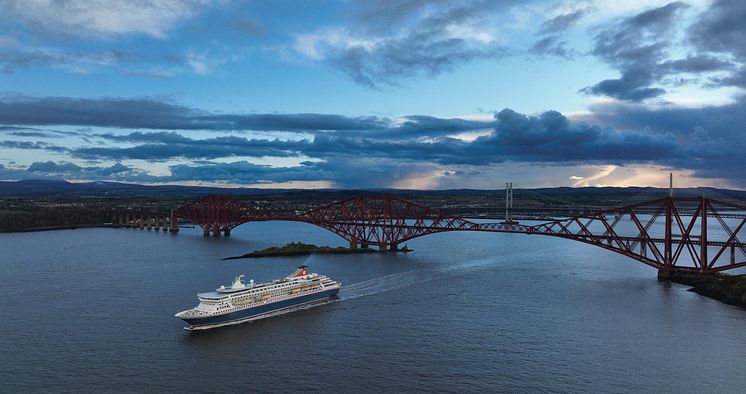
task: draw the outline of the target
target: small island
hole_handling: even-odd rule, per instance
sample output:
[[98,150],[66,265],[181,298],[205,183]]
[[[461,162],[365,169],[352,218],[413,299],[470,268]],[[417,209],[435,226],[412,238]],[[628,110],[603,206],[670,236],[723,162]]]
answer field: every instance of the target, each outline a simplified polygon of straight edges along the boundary
[[671,276],[671,280],[678,283],[693,287],[688,290],[698,294],[715,299],[728,304],[746,307],[746,275],[733,275],[721,273],[716,273],[704,275],[692,274],[677,272]]
[[273,257],[282,256],[299,256],[315,254],[348,254],[371,253],[375,253],[374,249],[366,248],[354,248],[338,247],[334,248],[329,246],[318,246],[311,244],[307,244],[300,242],[292,242],[282,247],[272,247],[239,256],[226,257],[222,260],[228,260],[246,258]]

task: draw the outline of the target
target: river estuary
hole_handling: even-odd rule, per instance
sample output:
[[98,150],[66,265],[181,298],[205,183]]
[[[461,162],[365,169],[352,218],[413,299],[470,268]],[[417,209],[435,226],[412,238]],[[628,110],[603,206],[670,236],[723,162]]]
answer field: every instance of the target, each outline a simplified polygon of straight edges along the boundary
[[[362,391],[537,392],[740,392],[746,385],[746,342],[742,335],[746,326],[746,310],[688,292],[686,286],[656,282],[656,271],[629,258],[572,241],[514,234],[448,233],[426,236],[407,243],[414,253],[304,256],[221,261],[226,257],[296,241],[333,246],[346,245],[345,241],[324,229],[301,223],[267,222],[242,225],[228,238],[203,238],[200,230],[187,228],[176,234],[130,229],[88,229],[0,235],[0,266],[3,294],[0,329],[0,392],[140,391],[144,392],[241,391]],[[197,305],[196,293],[210,290],[242,273],[259,281],[285,276],[301,263],[344,283],[339,302],[275,318],[204,332],[187,332],[173,313]]]

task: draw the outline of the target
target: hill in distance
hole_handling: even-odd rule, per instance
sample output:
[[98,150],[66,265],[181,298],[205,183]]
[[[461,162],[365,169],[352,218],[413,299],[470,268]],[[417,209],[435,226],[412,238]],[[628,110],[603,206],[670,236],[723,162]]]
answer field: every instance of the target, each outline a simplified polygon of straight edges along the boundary
[[[426,199],[430,197],[467,197],[471,195],[483,197],[490,195],[500,199],[504,194],[504,189],[487,190],[465,189],[435,190],[367,189],[354,190],[342,189],[271,189],[249,188],[229,188],[198,186],[166,185],[145,185],[105,181],[89,182],[70,182],[62,180],[21,180],[19,181],[0,181],[0,198],[88,199],[92,198],[121,199],[176,199],[181,200],[196,199],[212,194],[220,194],[238,197],[251,195],[264,197],[277,196],[300,198],[304,196],[310,198],[323,196],[327,198],[337,195],[341,198],[362,193],[379,193],[392,194],[406,198]],[[607,199],[613,196],[622,200],[649,197],[650,200],[668,195],[668,189],[640,187],[557,187],[555,188],[515,189],[514,194],[518,199],[522,196],[539,195],[564,199],[591,199],[596,198]],[[704,195],[714,198],[746,201],[746,191],[711,188],[682,188],[674,190],[675,196],[698,197]]]

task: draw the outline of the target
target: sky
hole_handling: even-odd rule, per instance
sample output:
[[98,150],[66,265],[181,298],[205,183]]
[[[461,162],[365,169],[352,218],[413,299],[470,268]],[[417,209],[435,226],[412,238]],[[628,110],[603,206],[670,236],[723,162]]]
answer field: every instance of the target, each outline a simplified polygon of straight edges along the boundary
[[746,2],[738,0],[642,1],[637,0],[461,1],[395,0],[380,1],[138,0],[0,0],[0,180],[43,179],[274,188],[315,188],[496,189],[510,181],[517,187],[592,186],[667,186],[669,172],[673,172],[676,186],[707,186],[746,189]]

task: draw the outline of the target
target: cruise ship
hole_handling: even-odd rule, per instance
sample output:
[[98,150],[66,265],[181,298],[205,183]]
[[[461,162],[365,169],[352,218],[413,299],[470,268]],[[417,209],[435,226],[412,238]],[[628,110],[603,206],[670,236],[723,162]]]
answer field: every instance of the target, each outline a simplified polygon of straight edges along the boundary
[[199,304],[195,308],[179,312],[175,316],[182,319],[190,325],[184,329],[191,330],[207,329],[246,322],[293,311],[299,309],[316,305],[335,299],[342,284],[326,276],[308,272],[308,266],[300,266],[290,275],[284,278],[262,283],[255,284],[253,278],[247,284],[243,283],[243,274],[236,277],[230,286],[222,285],[214,291],[198,294]]

